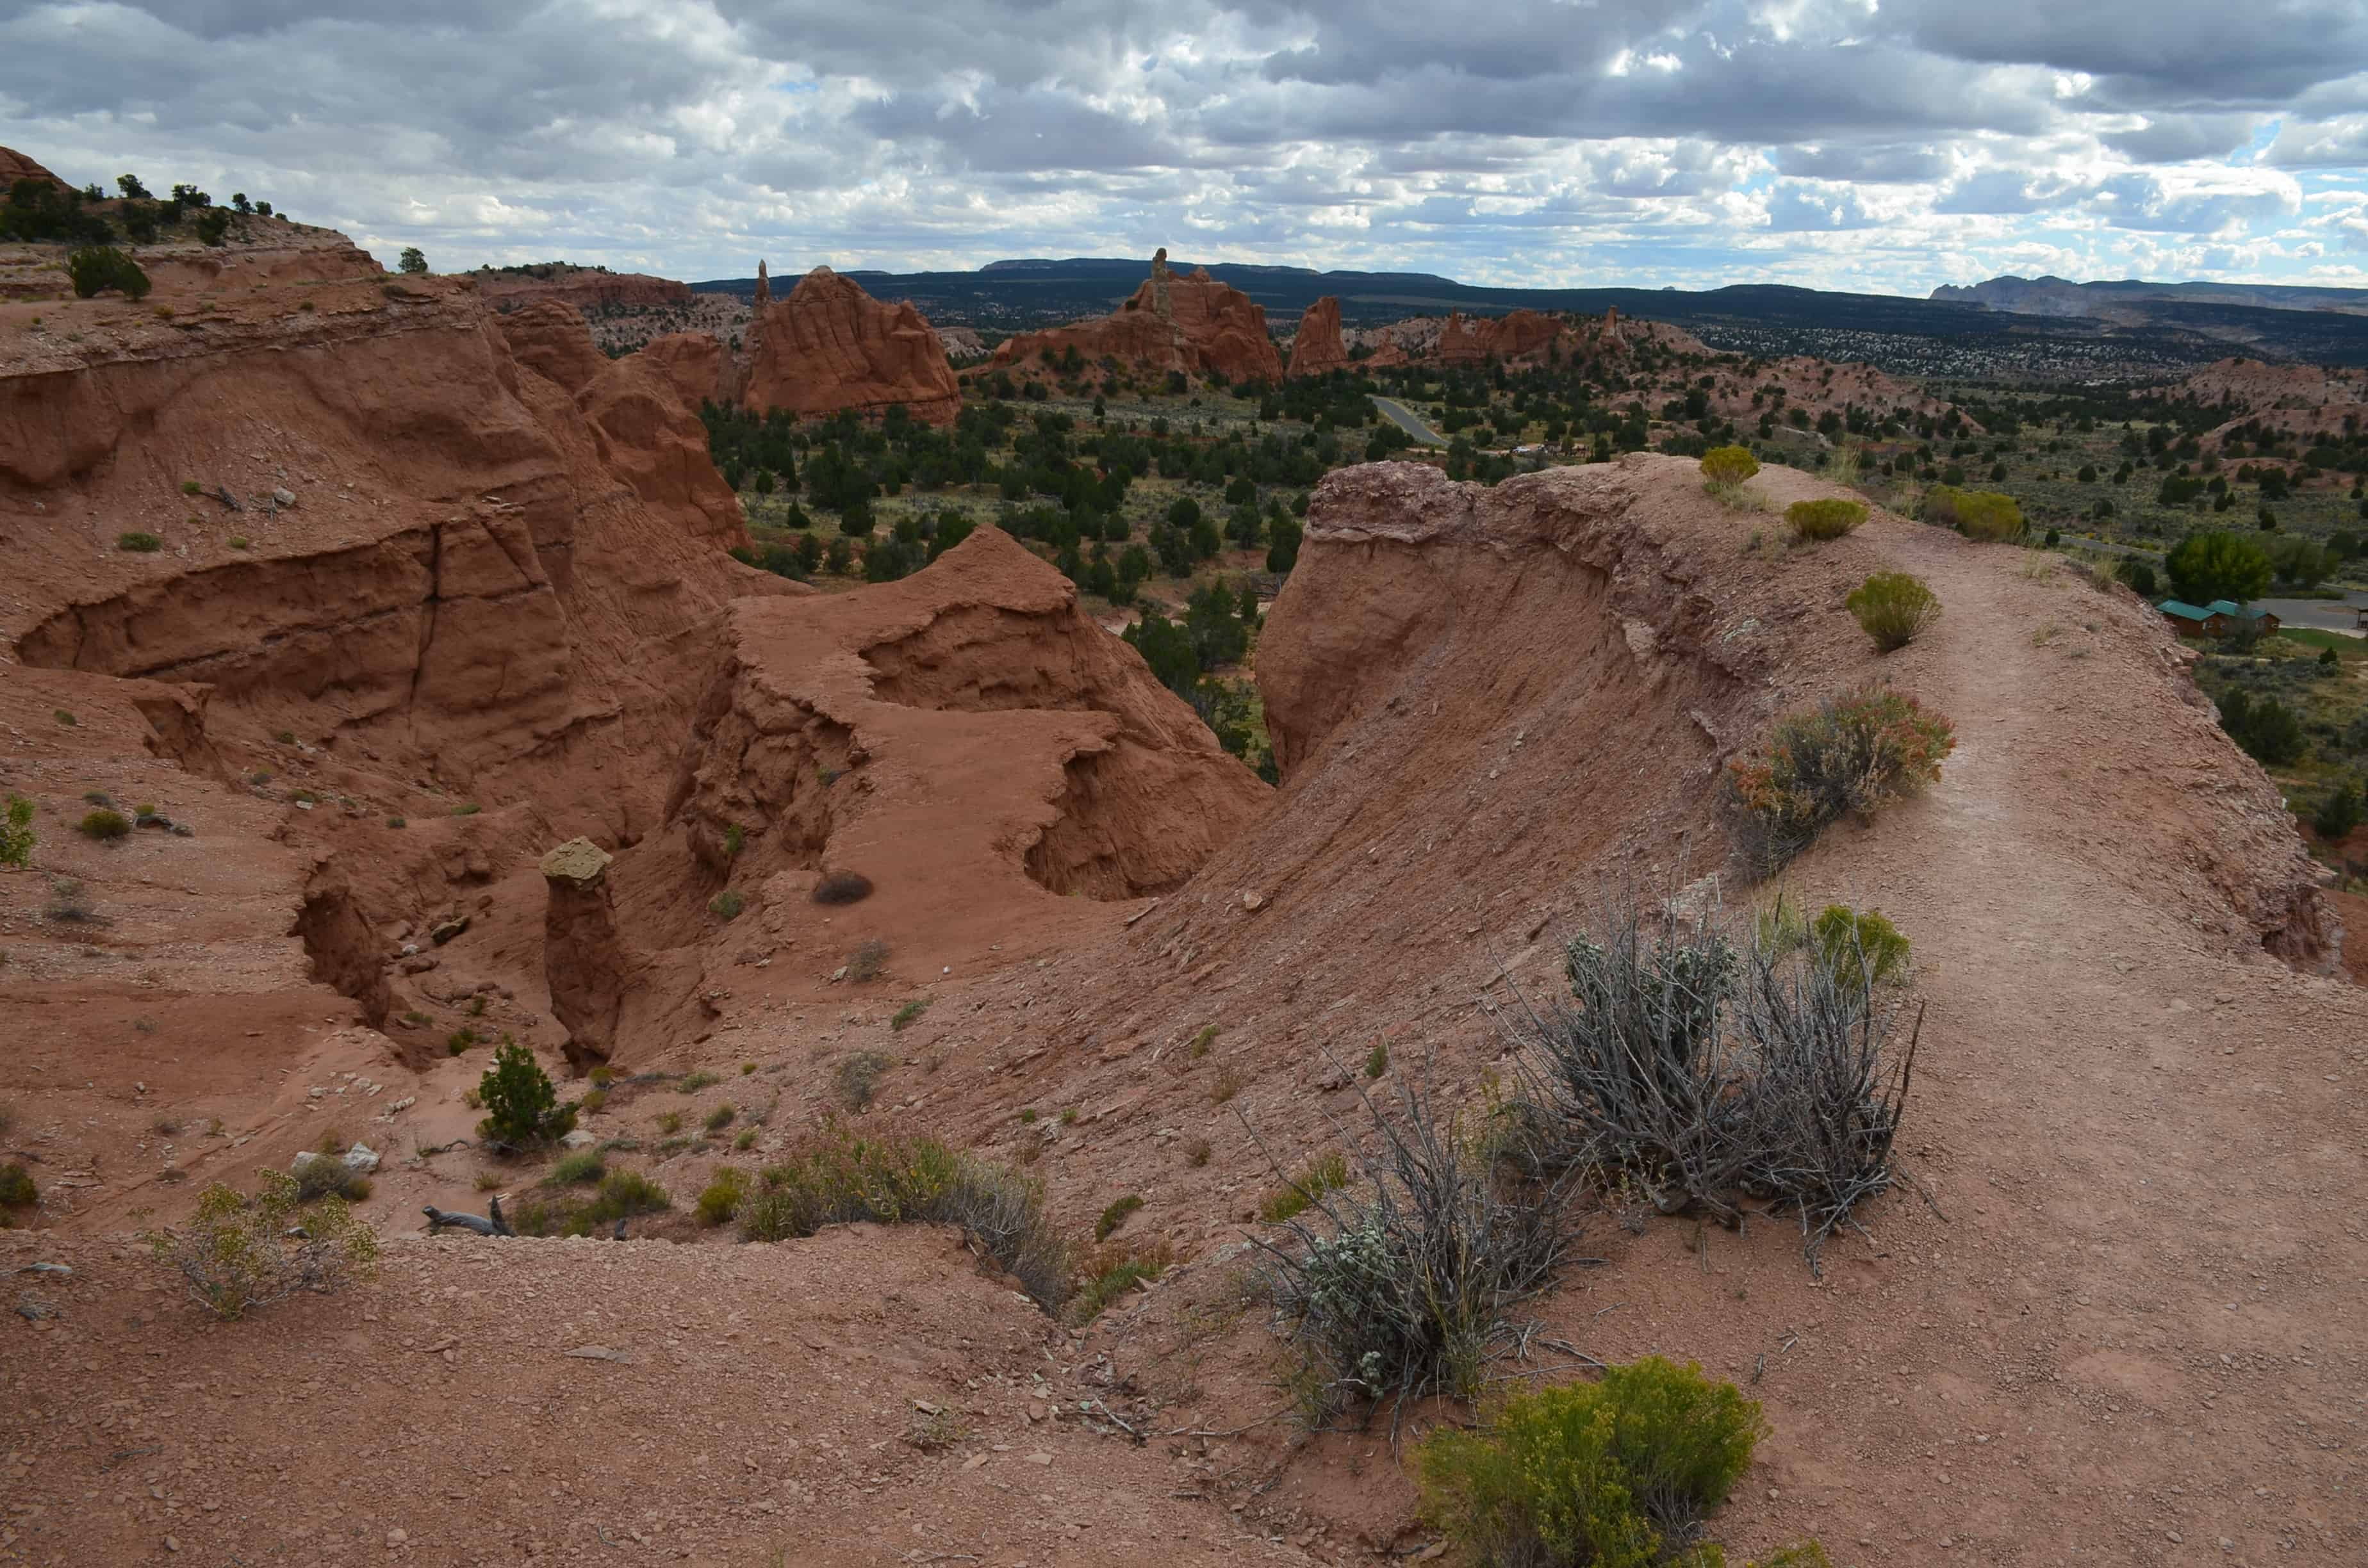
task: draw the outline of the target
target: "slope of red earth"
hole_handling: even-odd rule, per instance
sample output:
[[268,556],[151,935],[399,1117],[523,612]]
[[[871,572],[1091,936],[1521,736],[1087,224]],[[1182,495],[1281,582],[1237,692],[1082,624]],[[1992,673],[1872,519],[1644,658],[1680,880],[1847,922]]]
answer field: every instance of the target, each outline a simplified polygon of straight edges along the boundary
[[[1166,1241],[1201,1260],[1094,1339],[1183,1421],[1226,1431],[1277,1411],[1275,1346],[1237,1297],[1238,1239],[1275,1176],[1248,1128],[1288,1166],[1360,1125],[1351,1083],[1376,1041],[1461,1098],[1503,1070],[1500,971],[1541,995],[1604,876],[1668,886],[1720,869],[1717,771],[1775,712],[1864,679],[1889,679],[1953,718],[1960,742],[1938,789],[1865,826],[1838,827],[1789,873],[1795,892],[1882,909],[1914,939],[1925,1018],[1906,1156],[1938,1208],[1900,1188],[1810,1271],[1787,1224],[1706,1233],[1688,1220],[1591,1221],[1581,1250],[1606,1258],[1537,1308],[1545,1333],[1608,1360],[1653,1351],[1699,1358],[1767,1403],[1775,1433],[1718,1530],[1748,1550],[1814,1532],[1845,1562],[1933,1562],[1944,1550],[1995,1562],[2350,1560],[2368,1546],[2352,1494],[2367,1359],[2361,1310],[2362,996],[2328,973],[2340,936],[2269,781],[2220,734],[2155,616],[2040,556],[1987,548],[1882,513],[1844,541],[1799,551],[1771,542],[1769,517],[1710,504],[1690,463],[1643,457],[1474,489],[1395,464],[1335,474],[1318,491],[1302,562],[1274,610],[1258,662],[1286,781],[1274,811],[1119,942],[984,988],[978,1006],[940,1025],[942,1003],[906,1050],[948,1056],[928,1094],[935,1121],[1035,1162],[1077,1223],[1125,1192],[1146,1198],[1121,1238]],[[1353,1553],[1418,1546],[1409,1494],[1379,1433],[1298,1444],[1280,1419],[1235,1440],[1249,1512]],[[1914,571],[1948,607],[1928,639],[1889,658],[1874,653],[1839,601],[1871,570]],[[1805,475],[1771,470],[1759,484],[1776,505],[1827,492]],[[1012,1121],[1012,1104],[1076,1107],[1070,1127]]]

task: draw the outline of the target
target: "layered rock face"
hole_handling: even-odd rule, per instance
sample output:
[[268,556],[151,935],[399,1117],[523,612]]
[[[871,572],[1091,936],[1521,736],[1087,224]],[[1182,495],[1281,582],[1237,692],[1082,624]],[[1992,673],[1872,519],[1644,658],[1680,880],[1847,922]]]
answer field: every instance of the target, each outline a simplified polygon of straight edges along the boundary
[[[1175,887],[1259,810],[1270,793],[1144,665],[1138,655],[1081,611],[1073,585],[1000,530],[985,527],[926,570],[900,582],[806,599],[744,602],[733,610],[731,651],[709,687],[670,808],[668,835],[699,866],[764,892],[763,926],[776,941],[852,940],[848,931],[882,935],[939,964],[985,949],[998,930],[1091,925],[1091,901],[1135,898]],[[857,871],[877,890],[850,912],[812,907],[803,898],[822,869]],[[736,856],[724,846],[734,826],[743,835]]]
[[[709,655],[694,632],[734,594],[780,591],[715,547],[738,539],[736,516],[705,457],[703,434],[662,360],[611,365],[590,350],[583,321],[556,304],[496,319],[462,282],[435,279],[388,295],[374,282],[242,295],[198,337],[95,300],[59,308],[61,317],[118,311],[108,333],[0,339],[0,525],[30,540],[13,619],[0,622],[26,664],[211,686],[213,729],[347,736],[395,769],[429,767],[452,785],[540,780],[557,816],[619,834],[641,831],[656,794],[629,782],[665,776],[638,732],[655,716],[684,711]],[[576,761],[607,752],[624,767],[615,778],[561,785]],[[165,542],[154,554],[113,550],[122,530],[145,529]]]
[[827,267],[815,267],[786,297],[765,307],[754,319],[743,403],[753,411],[781,407],[802,415],[825,415],[848,408],[873,415],[901,403],[916,419],[949,425],[959,411],[960,391],[938,335],[910,302],[882,303]]
[[1291,377],[1320,376],[1349,363],[1341,333],[1339,303],[1338,298],[1326,295],[1305,309],[1292,347],[1288,373]]
[[1151,275],[1117,312],[1065,326],[1015,335],[998,347],[985,369],[1034,370],[1075,349],[1096,377],[1105,358],[1133,369],[1217,377],[1231,381],[1279,381],[1283,374],[1281,358],[1268,333],[1264,309],[1237,290],[1214,280],[1203,267],[1180,279],[1168,269],[1164,248],[1155,256]]
[[0,146],[0,196],[5,196],[6,192],[18,181],[30,179],[63,187],[65,183],[51,171],[28,156],[5,146]]
[[685,282],[649,275],[612,273],[591,267],[552,267],[532,272],[505,273],[484,270],[471,275],[484,300],[497,307],[553,302],[579,311],[612,306],[688,305],[698,298]]

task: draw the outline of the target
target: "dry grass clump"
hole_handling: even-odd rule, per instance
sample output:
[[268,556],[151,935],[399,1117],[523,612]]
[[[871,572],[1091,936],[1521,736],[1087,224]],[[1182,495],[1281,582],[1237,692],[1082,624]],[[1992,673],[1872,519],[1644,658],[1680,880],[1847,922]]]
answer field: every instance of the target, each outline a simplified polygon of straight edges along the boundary
[[1564,1176],[1531,1180],[1500,1160],[1494,1128],[1440,1121],[1429,1093],[1400,1078],[1397,1107],[1387,1112],[1360,1086],[1356,1090],[1372,1123],[1373,1136],[1344,1156],[1344,1182],[1294,1181],[1306,1204],[1281,1221],[1287,1233],[1279,1242],[1252,1238],[1263,1255],[1260,1273],[1280,1328],[1299,1358],[1290,1381],[1308,1425],[1323,1426],[1360,1401],[1404,1403],[1437,1394],[1468,1399],[1479,1392],[1486,1361],[1511,1337],[1505,1314],[1513,1303],[1549,1284],[1565,1252]]
[[1871,813],[1894,801],[1918,792],[1938,778],[1941,763],[1955,746],[1950,721],[1922,707],[1914,698],[1881,686],[1868,686],[1835,695],[1815,709],[1778,718],[1761,744],[1730,761],[1726,782],[1739,847],[1761,873],[1775,870],[1804,850],[1824,827],[1849,812]]
[[885,941],[875,938],[861,943],[849,957],[847,966],[848,978],[858,983],[867,983],[880,978],[885,971],[892,949]]
[[1058,1312],[1070,1295],[1070,1250],[1043,1211],[1042,1186],[1010,1169],[966,1153],[957,1153],[935,1139],[881,1140],[860,1138],[835,1126],[780,1164],[767,1167],[735,1210],[742,1237],[749,1241],[775,1241],[810,1235],[825,1225],[861,1221],[882,1223],[944,1223],[960,1227],[1048,1312]]
[[893,1059],[880,1051],[865,1051],[854,1052],[842,1059],[834,1072],[834,1086],[843,1105],[850,1110],[860,1111],[868,1108],[874,1099],[879,1081],[894,1064]]
[[1905,573],[1879,573],[1869,575],[1845,600],[1846,607],[1881,652],[1894,652],[1911,643],[1941,616],[1941,601],[1922,580]]
[[622,1220],[670,1209],[672,1200],[666,1190],[643,1171],[617,1169],[606,1171],[590,1200],[564,1199],[529,1199],[519,1203],[512,1218],[513,1228],[522,1236],[588,1236]]
[[1531,1008],[1516,1029],[1521,1156],[1545,1169],[1595,1173],[1640,1185],[1665,1213],[1690,1208],[1732,1222],[1747,1193],[1798,1212],[1813,1267],[1822,1242],[1894,1179],[1892,1152],[1912,1073],[1916,1037],[1893,1050],[1906,995],[1882,983],[1906,962],[1907,940],[1878,915],[1832,905],[1811,927],[1779,906],[1736,939],[1713,907],[1645,909],[1631,891],[1604,898],[1592,926],[1565,948],[1570,998]]
[[1258,1210],[1260,1219],[1268,1223],[1280,1223],[1303,1212],[1322,1195],[1347,1187],[1349,1177],[1347,1156],[1337,1151],[1315,1157],[1262,1200]]
[[1064,1315],[1073,1325],[1083,1326],[1138,1285],[1157,1279],[1173,1262],[1173,1250],[1163,1241],[1148,1247],[1120,1245],[1100,1248],[1087,1256],[1078,1270],[1078,1281]]

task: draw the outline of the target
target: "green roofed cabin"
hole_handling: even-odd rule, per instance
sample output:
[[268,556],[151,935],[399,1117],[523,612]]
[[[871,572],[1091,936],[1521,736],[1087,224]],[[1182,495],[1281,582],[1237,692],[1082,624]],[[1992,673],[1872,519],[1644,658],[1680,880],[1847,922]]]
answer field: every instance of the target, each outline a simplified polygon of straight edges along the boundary
[[2167,599],[2157,606],[2180,637],[2219,638],[2237,628],[2249,625],[2264,634],[2275,633],[2282,624],[2274,613],[2219,598],[2202,608],[2177,599]]

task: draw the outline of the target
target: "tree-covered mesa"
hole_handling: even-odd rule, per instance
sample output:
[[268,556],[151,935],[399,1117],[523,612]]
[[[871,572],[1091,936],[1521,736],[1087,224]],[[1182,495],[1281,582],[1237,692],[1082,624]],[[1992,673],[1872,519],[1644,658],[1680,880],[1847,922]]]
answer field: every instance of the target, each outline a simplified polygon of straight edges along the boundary
[[124,244],[143,245],[195,240],[209,245],[225,244],[234,222],[274,215],[270,202],[252,202],[241,192],[225,207],[216,206],[211,196],[192,184],[175,184],[167,197],[157,199],[137,176],[127,174],[117,177],[118,195],[110,197],[96,184],[77,189],[28,177],[13,183],[0,205],[0,241],[65,244],[89,249]]

